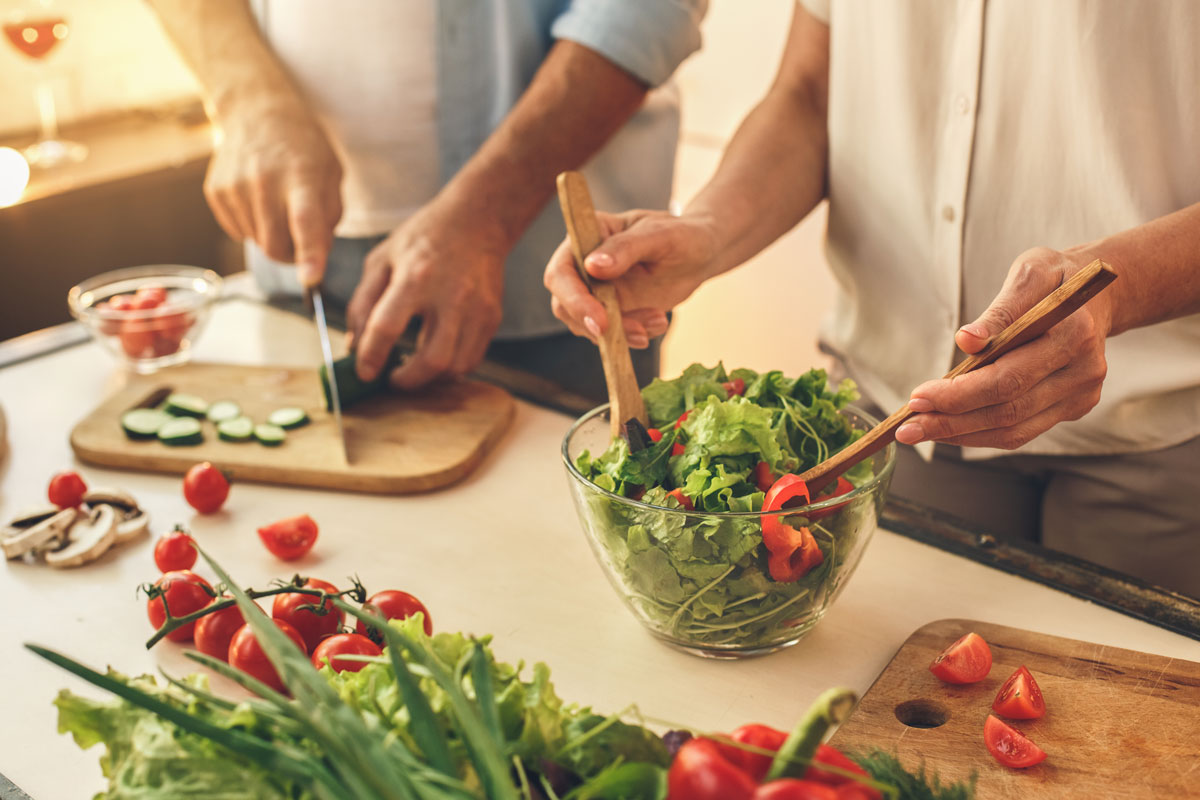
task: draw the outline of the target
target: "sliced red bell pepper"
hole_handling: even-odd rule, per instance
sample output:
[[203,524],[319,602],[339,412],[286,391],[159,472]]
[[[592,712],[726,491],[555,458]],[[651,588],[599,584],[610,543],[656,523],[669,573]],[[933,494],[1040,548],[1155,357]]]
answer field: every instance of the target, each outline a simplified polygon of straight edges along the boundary
[[694,503],[684,494],[682,488],[677,488],[668,492],[666,496],[674,498],[685,510],[694,510]]
[[672,456],[678,456],[684,453],[686,448],[683,444],[679,442],[675,442],[672,447]]
[[[816,497],[813,502],[818,502],[849,493],[854,490],[855,486],[842,476],[839,476],[835,485],[831,491],[825,490]],[[820,519],[831,514],[845,506],[844,503],[813,511],[808,516],[810,520]]]
[[661,430],[657,428],[650,428],[646,430],[651,441],[655,443],[659,442],[663,439],[663,434]]
[[764,492],[768,492],[776,479],[769,463],[761,460],[756,466],[754,471],[755,483],[758,488]]
[[694,409],[688,409],[681,414],[677,419],[674,425],[675,428],[679,428],[688,418]]
[[782,523],[780,515],[769,515],[765,512],[779,511],[791,505],[804,505],[810,503],[810,495],[806,483],[797,475],[788,474],[783,476],[767,491],[763,507],[762,531],[764,544],[768,551],[768,569],[771,577],[778,582],[791,582],[799,579],[824,561],[824,556],[807,526],[797,529]]

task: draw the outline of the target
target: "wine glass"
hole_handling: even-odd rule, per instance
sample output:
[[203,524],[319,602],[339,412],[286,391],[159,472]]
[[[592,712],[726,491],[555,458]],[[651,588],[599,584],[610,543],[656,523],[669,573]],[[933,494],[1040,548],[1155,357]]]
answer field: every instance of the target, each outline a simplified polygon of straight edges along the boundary
[[[3,31],[8,42],[21,53],[35,62],[41,62],[69,35],[70,29],[64,16],[52,0],[21,0],[12,4],[3,16]],[[31,166],[50,167],[69,162],[79,161],[86,157],[87,149],[83,144],[59,138],[56,106],[52,83],[43,74],[36,84],[34,93],[39,115],[40,129],[38,140],[23,151]]]

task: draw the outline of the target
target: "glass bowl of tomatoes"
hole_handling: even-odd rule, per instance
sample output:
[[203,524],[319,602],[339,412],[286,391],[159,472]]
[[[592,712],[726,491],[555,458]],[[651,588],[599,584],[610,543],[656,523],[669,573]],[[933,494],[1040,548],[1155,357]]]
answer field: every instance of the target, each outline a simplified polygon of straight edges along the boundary
[[[867,459],[830,488],[811,497],[796,473],[766,473],[753,450],[742,455],[713,457],[707,467],[724,484],[707,497],[686,494],[698,481],[670,488],[671,474],[680,475],[674,464],[663,484],[650,487],[633,485],[607,455],[627,447],[612,440],[608,406],[600,406],[577,420],[564,438],[561,450],[573,499],[584,533],[607,579],[639,622],[655,637],[676,648],[699,656],[729,659],[767,654],[797,643],[821,620],[850,578],[876,528],[897,457],[894,443]],[[850,405],[835,412],[846,422],[843,446],[877,423],[872,416]],[[686,459],[703,434],[723,438],[701,418],[686,446],[683,433],[667,433],[678,438],[669,459]],[[739,509],[727,511],[704,510],[717,504]],[[653,428],[651,441],[662,442],[662,431]]]
[[190,358],[192,348],[204,325],[211,307],[221,294],[222,280],[214,270],[182,265],[151,265],[120,269],[97,275],[72,287],[67,296],[71,313],[103,347],[135,372],[147,374],[164,367],[185,362]]

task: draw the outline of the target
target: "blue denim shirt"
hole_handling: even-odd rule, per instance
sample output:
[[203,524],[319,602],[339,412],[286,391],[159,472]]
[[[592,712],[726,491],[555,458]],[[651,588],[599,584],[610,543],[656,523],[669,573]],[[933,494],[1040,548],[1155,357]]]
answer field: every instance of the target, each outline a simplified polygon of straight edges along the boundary
[[[515,104],[555,41],[562,38],[589,47],[655,89],[632,119],[584,167],[597,208],[616,211],[636,207],[665,209],[670,199],[679,126],[678,94],[667,82],[678,65],[700,47],[700,25],[709,0],[437,0],[438,134],[442,182],[448,181],[466,163]],[[502,323],[497,338],[516,339],[565,331],[550,311],[549,296],[542,284],[542,272],[550,254],[566,233],[556,201],[551,201],[531,225],[507,259]],[[335,247],[326,284],[326,291],[335,299],[347,300],[361,273],[361,246]],[[292,269],[271,269],[265,255],[251,246],[247,259],[267,291],[299,291]],[[280,14],[286,6],[271,9]]]

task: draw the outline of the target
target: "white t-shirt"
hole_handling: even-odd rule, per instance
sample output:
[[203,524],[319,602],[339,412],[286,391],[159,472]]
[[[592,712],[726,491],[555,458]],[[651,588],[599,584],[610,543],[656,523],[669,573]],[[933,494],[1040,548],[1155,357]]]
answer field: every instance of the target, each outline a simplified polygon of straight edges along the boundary
[[[830,27],[828,259],[841,288],[835,310],[822,328],[823,341],[843,357],[870,397],[887,409],[898,408],[918,384],[946,373],[957,356],[952,337],[960,325],[978,317],[999,291],[1014,258],[1034,245],[1062,249],[1112,235],[1200,201],[1200,4],[1191,0],[1160,0],[1152,3],[1076,0],[907,0],[903,2],[801,1]],[[1109,454],[1162,448],[1200,435],[1200,314],[1126,332],[1107,341],[1108,372],[1099,404],[1082,419],[1059,424],[1021,449],[1044,454]],[[1000,451],[967,449],[966,457],[997,455]]]
[[[364,237],[390,232],[436,194],[440,185],[437,125],[436,0],[405,0],[382,3],[377,0],[258,0],[254,8],[264,37],[309,100],[326,129],[343,165],[343,215],[335,231],[339,236]],[[394,38],[397,31],[405,32],[401,40]]]

